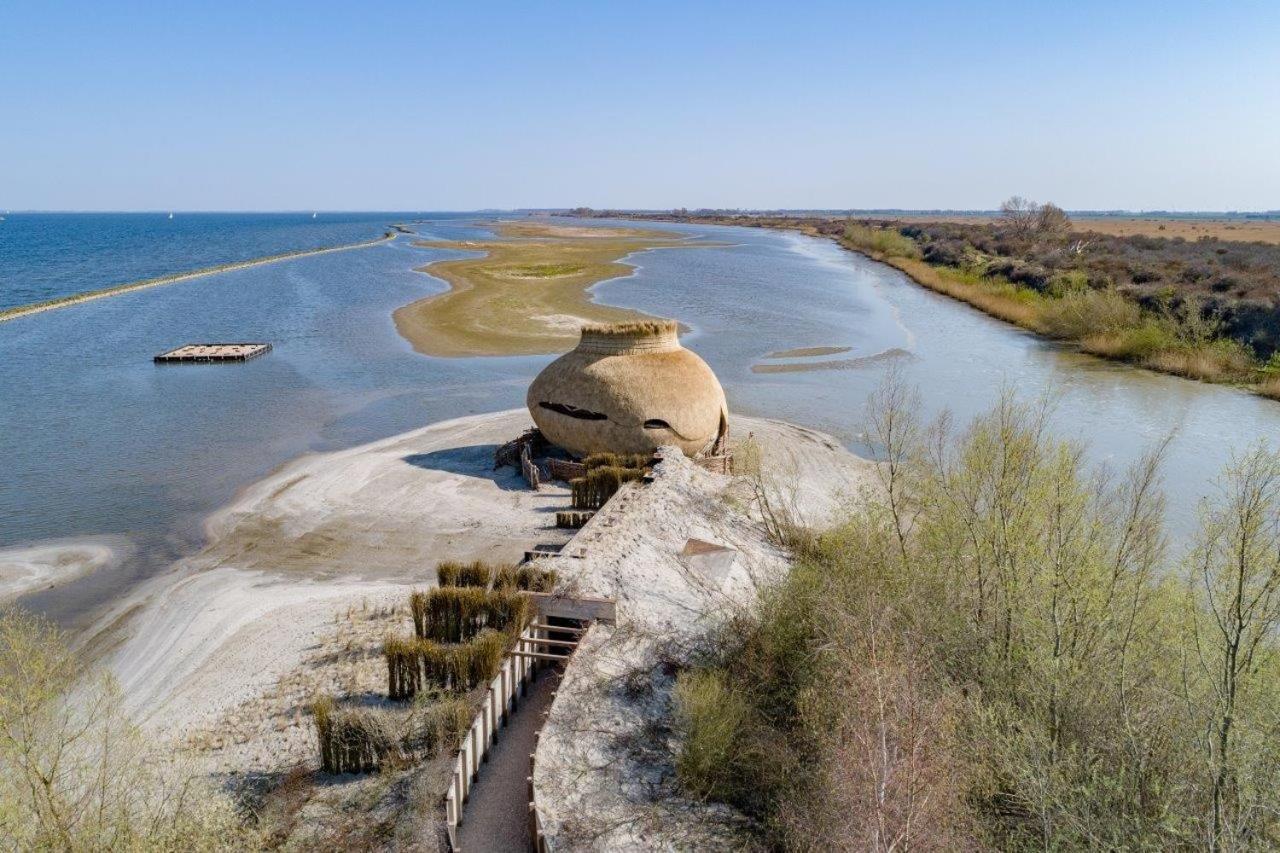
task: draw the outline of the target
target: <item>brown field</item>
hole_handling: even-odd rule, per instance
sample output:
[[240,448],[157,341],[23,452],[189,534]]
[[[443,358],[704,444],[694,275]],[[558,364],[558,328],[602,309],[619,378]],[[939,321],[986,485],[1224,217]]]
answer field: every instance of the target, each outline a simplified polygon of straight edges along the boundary
[[[1180,237],[1190,242],[1206,236],[1226,241],[1260,242],[1280,245],[1280,219],[1251,219],[1146,217],[1136,216],[1072,217],[1073,231],[1090,231],[1117,237],[1136,235],[1167,238]],[[892,221],[906,223],[942,222],[973,225],[994,223],[998,219],[992,216],[970,215],[958,215],[901,214],[892,216],[880,215],[860,215],[851,218],[869,222]]]

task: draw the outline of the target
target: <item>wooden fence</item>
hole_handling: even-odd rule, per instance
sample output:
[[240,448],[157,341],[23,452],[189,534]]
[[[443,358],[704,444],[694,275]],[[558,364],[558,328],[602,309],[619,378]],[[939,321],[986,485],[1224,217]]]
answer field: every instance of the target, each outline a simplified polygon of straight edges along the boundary
[[[567,661],[578,643],[551,639],[550,634],[565,633],[580,636],[585,630],[569,627],[551,626],[542,621],[534,621],[520,634],[513,649],[503,661],[500,671],[489,684],[485,699],[464,738],[455,760],[453,772],[445,799],[447,836],[450,848],[455,852],[460,850],[457,829],[462,823],[463,808],[489,751],[497,741],[499,730],[506,726],[541,664]],[[550,849],[544,841],[536,849],[546,851]],[[538,822],[535,842],[541,837],[541,826]],[[558,655],[541,651],[548,648],[556,650]]]

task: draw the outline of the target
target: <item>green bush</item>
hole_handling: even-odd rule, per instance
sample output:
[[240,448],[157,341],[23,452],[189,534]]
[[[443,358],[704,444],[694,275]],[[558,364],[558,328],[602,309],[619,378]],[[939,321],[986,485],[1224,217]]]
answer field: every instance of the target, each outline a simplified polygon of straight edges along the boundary
[[844,233],[844,241],[853,248],[887,257],[900,257],[916,259],[921,258],[921,250],[916,241],[895,230],[852,223],[846,226]]
[[1045,300],[1040,311],[1041,326],[1044,332],[1054,337],[1069,340],[1078,340],[1097,334],[1113,334],[1136,328],[1141,324],[1141,310],[1137,305],[1113,289],[1098,291],[1074,288],[1066,291],[1060,298]]
[[681,736],[678,777],[692,794],[726,801],[757,819],[770,845],[784,849],[1104,849],[1273,848],[1280,843],[1280,744],[1271,734],[1280,721],[1280,499],[1280,456],[1260,448],[1241,458],[1224,476],[1220,497],[1209,506],[1181,585],[1168,575],[1156,453],[1116,478],[1088,470],[1080,447],[1049,437],[1044,408],[1020,405],[1009,396],[959,434],[915,423],[908,411],[872,423],[895,423],[894,436],[872,429],[896,465],[880,467],[881,495],[820,536],[798,537],[795,566],[754,612],[729,623],[711,660],[680,677],[675,695]]

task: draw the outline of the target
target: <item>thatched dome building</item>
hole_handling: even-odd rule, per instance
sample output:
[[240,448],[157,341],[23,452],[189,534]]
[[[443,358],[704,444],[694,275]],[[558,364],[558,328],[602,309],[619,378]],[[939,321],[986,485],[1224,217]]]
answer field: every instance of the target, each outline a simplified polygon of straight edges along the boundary
[[727,434],[727,411],[724,393],[715,375],[700,357],[679,345],[677,325],[674,320],[584,327],[578,347],[548,365],[531,383],[526,401],[534,421],[548,441],[580,457],[599,452],[644,453],[665,445],[677,445],[691,457],[706,452]]

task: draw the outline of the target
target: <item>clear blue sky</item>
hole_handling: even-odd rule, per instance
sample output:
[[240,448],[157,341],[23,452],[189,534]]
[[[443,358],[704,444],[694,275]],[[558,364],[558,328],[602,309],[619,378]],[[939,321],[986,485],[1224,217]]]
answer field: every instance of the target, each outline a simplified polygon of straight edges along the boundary
[[589,205],[599,207],[834,207],[989,208],[1015,193],[1073,208],[1280,209],[1280,2],[1131,2],[700,3],[696,2],[254,3],[41,3],[0,1],[0,209],[459,209]]

